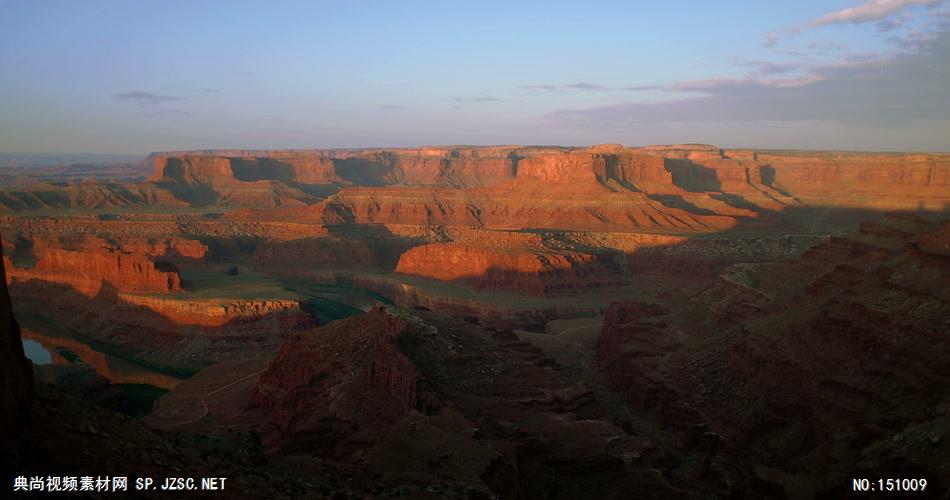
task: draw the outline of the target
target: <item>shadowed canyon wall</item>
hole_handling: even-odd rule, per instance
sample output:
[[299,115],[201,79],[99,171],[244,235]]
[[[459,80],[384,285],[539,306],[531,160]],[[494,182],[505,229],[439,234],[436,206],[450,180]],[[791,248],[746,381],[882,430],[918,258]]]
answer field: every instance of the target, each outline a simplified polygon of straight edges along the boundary
[[[0,284],[0,441],[6,446],[7,442],[19,436],[30,424],[30,404],[33,380],[31,363],[24,356],[19,327],[13,315],[5,277]],[[5,258],[0,260],[0,276],[5,276]]]
[[[950,296],[945,285],[950,279],[950,224],[906,215],[892,215],[873,223],[865,223],[857,233],[816,245],[791,262],[767,265],[739,274],[730,274],[701,290],[669,294],[662,302],[617,302],[608,309],[598,344],[599,365],[634,411],[658,414],[669,430],[692,442],[706,442],[711,454],[724,453],[775,470],[752,473],[743,480],[764,481],[792,496],[835,495],[845,492],[840,485],[859,470],[896,469],[941,478],[950,453],[941,436],[950,428],[950,395],[944,382],[950,374],[950,355],[946,342]],[[905,439],[928,443],[920,454]],[[947,486],[937,479],[932,485],[939,490]]]

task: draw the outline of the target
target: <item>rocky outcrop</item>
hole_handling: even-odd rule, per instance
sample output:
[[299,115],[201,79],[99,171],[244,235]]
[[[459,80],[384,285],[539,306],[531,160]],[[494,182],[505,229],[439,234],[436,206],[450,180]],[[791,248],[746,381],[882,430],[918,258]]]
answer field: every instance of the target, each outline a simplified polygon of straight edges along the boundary
[[[742,469],[743,482],[756,477],[751,468],[772,468],[771,487],[805,496],[834,495],[844,491],[838,482],[856,471],[892,467],[941,475],[936,461],[892,449],[891,444],[904,439],[931,440],[936,455],[948,453],[939,437],[950,429],[945,378],[950,375],[950,354],[945,345],[950,296],[942,284],[950,280],[948,224],[900,214],[864,225],[858,233],[814,246],[794,262],[761,266],[748,272],[745,280],[725,279],[700,290],[669,294],[662,303],[618,303],[609,307],[598,346],[598,360],[614,386],[634,409],[659,415],[684,440],[701,439],[715,444],[709,453]],[[752,490],[763,485],[752,480],[741,487]]]
[[[393,308],[378,308],[364,315],[342,320],[288,340],[247,396],[230,394],[232,401],[250,401],[244,408],[221,405],[191,428],[198,429],[216,425],[235,429],[262,418],[261,439],[272,453],[330,458],[352,467],[366,467],[387,481],[408,481],[434,485],[460,483],[503,498],[616,497],[627,495],[670,497],[678,491],[651,468],[654,461],[637,465],[624,461],[648,452],[655,446],[616,428],[589,386],[570,381],[542,351],[507,331],[495,331],[421,312],[412,314]],[[221,378],[224,368],[211,367],[158,402],[168,422],[190,413],[187,392],[211,384],[230,390],[233,384]]]
[[295,182],[305,184],[327,184],[339,181],[334,169],[334,162],[324,154],[317,152],[274,151],[261,156],[239,155],[232,156],[192,154],[158,154],[150,157],[156,169],[149,181],[161,183],[165,182],[195,184],[226,184],[232,182],[274,181]]
[[156,182],[172,182],[188,184],[195,183],[202,183],[209,184],[215,182],[225,182],[235,180],[231,167],[231,162],[227,158],[212,156],[197,156],[187,155],[182,157],[159,157],[155,159],[156,171],[150,180]]
[[30,281],[34,280],[67,285],[88,296],[95,296],[105,286],[124,291],[151,293],[179,292],[182,288],[180,275],[174,265],[167,261],[155,259],[156,255],[164,256],[170,252],[180,256],[182,252],[194,256],[203,254],[203,246],[180,244],[180,240],[171,239],[163,242],[133,244],[126,248],[116,242],[87,235],[79,235],[58,240],[36,239],[23,242],[24,261],[20,266],[10,260],[7,264],[10,269],[8,280]]
[[905,154],[791,153],[754,152],[754,156],[770,185],[795,195],[810,203],[820,203],[835,206],[861,206],[882,209],[915,208],[944,209],[946,204],[945,196],[950,186],[950,172],[947,155]]
[[276,153],[271,157],[228,157],[205,155],[157,155],[153,157],[156,173],[145,183],[166,191],[179,200],[193,206],[227,205],[238,206],[272,207],[301,205],[318,200],[320,189],[307,188],[337,182],[331,160],[319,155],[304,155],[287,152]]
[[594,192],[577,192],[574,184],[566,182],[558,185],[535,185],[522,191],[514,189],[442,190],[423,188],[346,188],[310,208],[309,219],[327,224],[401,224],[424,226],[444,226],[495,229],[541,229],[587,231],[646,231],[714,232],[730,228],[738,224],[735,215],[720,215],[709,210],[699,210],[683,204],[681,208],[636,192],[613,192],[604,186],[593,184]]
[[196,240],[173,237],[168,238],[134,238],[122,239],[120,243],[122,250],[129,253],[143,253],[155,259],[194,261],[200,261],[207,257],[209,250],[208,246]]
[[523,159],[519,162],[517,178],[522,179],[530,179],[552,183],[594,183],[596,179],[595,169],[604,161],[595,155],[571,152],[566,153],[557,153],[534,156]]
[[498,248],[450,243],[434,243],[411,248],[400,257],[396,272],[422,276],[444,281],[454,281],[477,289],[498,290],[508,290],[527,295],[546,295],[575,292],[585,289],[619,284],[623,276],[623,270],[607,255],[600,256],[575,252],[556,252],[539,248],[530,249]]
[[489,186],[514,178],[518,160],[512,158],[433,156],[421,154],[416,156],[399,156],[392,158],[390,170],[382,179],[388,184],[418,185],[465,188]]
[[[0,284],[0,442],[6,447],[8,442],[21,436],[30,424],[30,409],[33,381],[31,364],[24,356],[19,327],[13,315],[5,277]],[[0,276],[4,276],[4,271],[7,264],[5,256],[0,262]]]
[[263,442],[271,450],[314,452],[322,456],[342,458],[362,447],[379,441],[396,422],[413,410],[421,410],[436,401],[421,388],[423,377],[397,345],[408,324],[378,309],[366,315],[333,323],[313,333],[291,337],[283,346],[274,361],[255,386],[252,404],[265,409],[270,416],[262,429]]
[[595,171],[604,183],[612,185],[619,184],[620,187],[637,191],[658,194],[677,194],[682,191],[674,185],[671,173],[666,167],[666,163],[664,159],[649,155],[634,153],[621,153],[612,155],[602,155],[595,167]]
[[272,325],[275,332],[285,328],[290,329],[310,319],[303,309],[303,304],[297,300],[261,299],[197,299],[193,298],[179,299],[172,297],[160,297],[119,292],[117,296],[118,301],[125,307],[143,308],[152,311],[177,324],[186,325],[197,325],[205,327],[220,327],[231,324],[256,322],[266,318]]

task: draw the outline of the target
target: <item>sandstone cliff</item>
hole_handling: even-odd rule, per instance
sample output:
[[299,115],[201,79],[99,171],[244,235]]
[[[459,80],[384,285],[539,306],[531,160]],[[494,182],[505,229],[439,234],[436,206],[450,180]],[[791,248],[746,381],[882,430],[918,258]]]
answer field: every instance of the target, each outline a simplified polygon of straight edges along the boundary
[[619,284],[623,276],[623,269],[614,262],[609,255],[597,255],[563,251],[557,252],[538,247],[533,248],[491,247],[451,243],[433,243],[415,247],[402,254],[396,267],[396,272],[423,276],[444,281],[454,281],[477,289],[510,290],[529,295],[549,295]]
[[23,245],[24,263],[18,265],[8,261],[9,273],[8,280],[36,280],[53,283],[65,284],[88,296],[95,296],[105,286],[126,291],[145,292],[174,292],[182,290],[181,279],[177,270],[170,262],[152,259],[154,254],[163,256],[168,252],[203,255],[203,246],[177,244],[175,240],[169,240],[161,244],[144,242],[124,247],[116,242],[87,235],[77,237],[64,237],[59,240],[37,239],[25,241]]
[[[826,205],[885,209],[926,207],[933,209],[945,208],[950,158],[945,155],[782,152],[743,150],[725,150],[710,146],[682,145],[624,148],[620,146],[579,148],[541,148],[510,146],[474,148],[440,148],[267,152],[218,152],[204,154],[164,154],[156,156],[156,180],[211,183],[238,180],[298,181],[304,183],[337,183],[361,186],[392,186],[461,189],[486,188],[532,190],[532,184],[569,185],[574,192],[626,191],[673,197],[687,193],[724,193],[743,198],[745,202],[772,210],[800,202]],[[282,174],[276,165],[287,165]],[[229,153],[242,156],[225,157]],[[243,169],[249,173],[235,174]]]
[[[737,221],[733,214],[721,215],[709,210],[692,210],[671,205],[639,193],[610,192],[606,187],[596,187],[594,192],[577,192],[574,184],[567,182],[559,185],[532,184],[524,189],[442,190],[423,188],[345,188],[311,208],[309,218],[327,224],[397,224],[454,226],[493,229],[524,229],[529,228],[559,230],[646,231],[709,232],[727,229],[736,225]],[[728,211],[735,212],[735,208],[724,207]],[[724,205],[712,199],[711,204]]]
[[[651,146],[636,148],[611,145],[577,148],[505,146],[341,150],[259,151],[229,150],[155,153],[149,157],[155,172],[146,182],[127,185],[97,182],[75,183],[64,186],[41,182],[0,192],[0,207],[9,211],[71,207],[192,206],[294,207],[320,202],[342,186],[366,188],[391,187],[391,196],[416,196],[416,188],[427,188],[441,192],[486,190],[494,196],[513,197],[508,208],[517,211],[545,210],[546,199],[538,191],[558,197],[570,192],[592,212],[604,212],[595,199],[612,192],[626,196],[612,196],[612,205],[622,205],[621,214],[681,209],[693,217],[705,215],[752,218],[803,206],[833,207],[870,210],[945,210],[949,202],[950,157],[943,154],[826,153],[729,150],[700,145]],[[448,204],[443,206],[462,215],[471,205],[455,194],[445,194]],[[475,202],[475,209],[487,212],[502,208]],[[520,198],[536,198],[516,207],[509,206]],[[350,212],[357,213],[364,209],[350,206]],[[438,204],[425,207],[436,212]],[[379,206],[388,212],[396,208]]]
[[302,321],[309,319],[302,309],[302,304],[299,300],[277,299],[206,299],[163,297],[119,292],[116,297],[123,307],[135,307],[152,311],[177,324],[184,325],[198,325],[204,327],[221,327],[235,324],[257,322],[265,319],[270,323],[275,333],[285,329],[294,329]]
[[307,184],[327,184],[339,181],[331,159],[320,153],[289,152],[275,151],[263,156],[227,156],[184,154],[179,156],[166,154],[153,155],[151,159],[155,167],[155,172],[149,180],[156,182],[200,183],[205,184],[225,184],[231,182],[277,181],[296,182]]

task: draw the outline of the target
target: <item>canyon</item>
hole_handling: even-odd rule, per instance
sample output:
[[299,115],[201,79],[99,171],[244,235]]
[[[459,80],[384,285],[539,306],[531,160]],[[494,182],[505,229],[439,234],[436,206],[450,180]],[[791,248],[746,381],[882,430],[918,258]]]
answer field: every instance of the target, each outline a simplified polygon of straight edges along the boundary
[[[715,454],[759,464],[760,469],[740,480],[760,481],[796,497],[845,494],[840,484],[856,470],[874,470],[886,462],[894,469],[945,478],[948,448],[941,441],[950,419],[945,378],[950,371],[950,355],[943,341],[950,325],[950,297],[947,293],[950,223],[894,215],[863,225],[856,233],[811,247],[799,259],[742,270],[734,277],[688,293],[675,293],[654,302],[616,302],[607,311],[595,352],[611,384],[633,408],[658,416],[671,432],[687,437],[701,427]],[[919,454],[914,443],[927,443]]]
[[[946,489],[950,423],[946,334],[950,326],[950,154],[768,151],[691,144],[635,147],[608,144],[588,147],[491,146],[302,150],[214,150],[153,153],[146,160],[81,179],[61,167],[29,175],[21,169],[0,174],[0,231],[5,275],[0,303],[9,292],[13,312],[0,308],[5,333],[2,346],[4,429],[24,428],[31,404],[42,413],[61,403],[43,388],[51,382],[82,398],[93,388],[137,383],[159,389],[135,432],[161,439],[198,435],[234,444],[249,461],[266,463],[302,495],[311,490],[295,481],[314,470],[357,479],[356,496],[400,488],[435,488],[433,498],[557,498],[638,496],[664,498],[841,496],[855,473],[930,477],[932,487]],[[41,402],[30,402],[31,372],[18,347],[20,328],[55,356],[58,367],[39,369]]]

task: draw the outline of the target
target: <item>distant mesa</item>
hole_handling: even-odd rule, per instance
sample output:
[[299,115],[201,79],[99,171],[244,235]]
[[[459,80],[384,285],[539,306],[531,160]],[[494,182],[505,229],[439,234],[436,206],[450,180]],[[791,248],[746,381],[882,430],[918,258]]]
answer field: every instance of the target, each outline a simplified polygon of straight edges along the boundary
[[418,188],[434,189],[450,198],[464,192],[524,201],[543,209],[545,200],[539,197],[539,189],[567,197],[589,211],[604,212],[602,197],[607,196],[611,206],[624,206],[619,218],[604,214],[615,225],[630,213],[664,206],[651,195],[684,197],[688,204],[707,207],[709,213],[731,217],[730,208],[756,207],[772,211],[799,204],[887,210],[922,208],[941,211],[950,201],[950,154],[793,152],[757,150],[730,150],[708,145],[664,145],[629,148],[615,143],[581,148],[525,146],[433,147],[402,149],[255,150],[215,150],[154,153],[147,160],[154,172],[145,182],[129,184],[95,182],[63,186],[39,182],[26,189],[0,191],[0,209],[10,212],[44,208],[95,208],[153,206],[186,207],[286,207],[310,205],[321,211],[334,202],[334,193],[344,197],[401,193],[418,197]]

